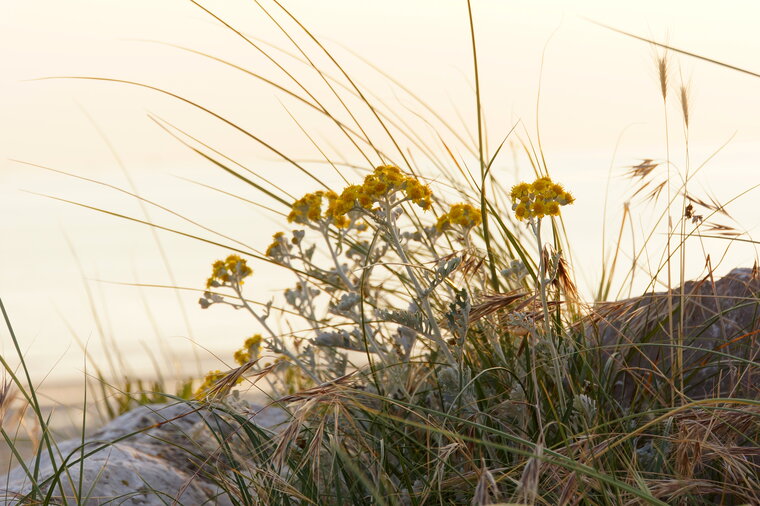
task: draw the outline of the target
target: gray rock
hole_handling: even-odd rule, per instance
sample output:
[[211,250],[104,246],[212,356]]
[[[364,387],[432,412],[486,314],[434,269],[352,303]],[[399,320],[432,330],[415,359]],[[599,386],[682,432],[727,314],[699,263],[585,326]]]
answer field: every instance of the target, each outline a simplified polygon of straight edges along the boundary
[[594,343],[602,347],[603,359],[617,371],[611,388],[613,395],[625,404],[657,395],[668,396],[673,390],[670,383],[677,372],[675,356],[679,346],[671,346],[669,319],[672,315],[673,335],[678,337],[683,313],[683,360],[684,394],[693,399],[715,396],[737,396],[760,398],[757,361],[760,351],[758,337],[760,326],[760,279],[752,269],[738,268],[716,281],[708,277],[701,280],[686,282],[683,287],[684,303],[681,308],[681,287],[672,290],[673,312],[671,316],[666,292],[659,292],[621,301],[603,304],[596,308],[595,322],[585,330]]
[[[207,410],[195,411],[192,405],[180,403],[141,406],[115,419],[82,441],[75,439],[58,443],[54,451],[56,468],[65,468],[51,495],[52,503],[78,503],[92,505],[110,503],[131,505],[198,504],[232,504],[227,493],[211,480],[210,467],[218,476],[220,468],[225,471],[226,459],[215,434],[223,434],[225,443],[234,448],[244,448],[234,438],[243,438],[239,433],[239,426],[231,417]],[[21,498],[32,491],[32,485],[24,468],[18,467],[9,473],[5,492],[0,492],[1,504],[19,504]],[[269,407],[260,411],[252,419],[261,430],[273,432],[289,418],[283,409]],[[39,475],[42,482],[56,473],[48,454],[44,453],[40,463]],[[41,489],[47,491],[48,487],[42,484]],[[31,469],[34,464],[30,462],[26,465]]]

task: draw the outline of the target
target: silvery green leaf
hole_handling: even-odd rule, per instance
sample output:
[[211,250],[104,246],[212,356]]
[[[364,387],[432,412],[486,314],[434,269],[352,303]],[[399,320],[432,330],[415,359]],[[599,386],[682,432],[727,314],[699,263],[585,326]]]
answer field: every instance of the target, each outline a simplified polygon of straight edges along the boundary
[[455,300],[449,304],[449,310],[445,315],[449,328],[460,340],[464,341],[469,325],[469,313],[471,308],[471,304],[466,289],[463,288],[455,291]]
[[405,326],[424,334],[426,333],[424,321],[420,313],[414,313],[402,310],[390,310],[376,309],[375,313],[378,319],[395,323]]
[[424,295],[426,296],[433,292],[435,288],[446,280],[450,274],[454,272],[459,266],[461,262],[461,257],[454,257],[440,264],[436,269],[434,278],[430,286],[424,290]]

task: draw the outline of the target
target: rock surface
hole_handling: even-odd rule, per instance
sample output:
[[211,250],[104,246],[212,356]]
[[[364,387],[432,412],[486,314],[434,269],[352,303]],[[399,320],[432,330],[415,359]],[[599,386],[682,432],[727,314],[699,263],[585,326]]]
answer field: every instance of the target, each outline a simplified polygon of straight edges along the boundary
[[[684,283],[682,308],[681,288],[672,290],[672,315],[673,339],[669,335],[671,313],[666,291],[598,306],[594,324],[587,329],[587,335],[601,347],[608,363],[612,363],[618,372],[611,388],[614,396],[626,403],[655,395],[667,395],[673,390],[671,383],[676,377],[675,386],[679,387],[677,350],[683,350],[684,394],[690,398],[697,399],[709,396],[737,396],[759,398],[757,361],[760,354],[760,278],[752,269],[738,268],[716,281],[709,277]],[[678,331],[683,319],[683,332]],[[677,342],[682,335],[682,346]]]
[[[56,468],[60,469],[63,461],[69,463],[53,490],[49,501],[54,504],[65,503],[93,504],[150,505],[180,504],[185,505],[216,504],[232,504],[225,491],[207,477],[203,466],[220,466],[219,444],[207,425],[214,424],[215,432],[226,434],[227,440],[236,437],[236,426],[227,417],[194,411],[193,405],[181,403],[141,406],[115,419],[85,439],[84,444],[78,439],[59,442],[54,450]],[[0,491],[1,504],[20,504],[20,499],[32,491],[32,485],[25,470],[20,466],[8,473],[4,493]],[[263,430],[274,431],[289,418],[284,410],[270,407],[259,412],[251,420]],[[39,475],[43,481],[56,473],[48,454],[44,453],[40,463]],[[34,463],[28,462],[27,467],[32,470]],[[42,484],[41,489],[47,491],[48,487]],[[81,490],[81,498],[74,491]],[[86,458],[80,462],[83,452]]]

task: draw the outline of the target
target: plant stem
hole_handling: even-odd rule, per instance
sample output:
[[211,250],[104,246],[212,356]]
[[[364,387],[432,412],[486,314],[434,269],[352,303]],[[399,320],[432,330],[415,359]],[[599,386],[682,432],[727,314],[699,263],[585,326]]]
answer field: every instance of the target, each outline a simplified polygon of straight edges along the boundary
[[320,229],[324,237],[330,253],[332,258],[335,265],[336,271],[346,285],[350,292],[356,292],[356,288],[343,271],[339,261],[332,245],[329,235],[327,231],[327,224]]
[[489,224],[486,195],[486,168],[483,137],[483,129],[480,85],[476,45],[474,24],[473,19],[471,1],[467,1],[470,28],[474,69],[477,118],[478,144],[478,151],[481,177],[480,194],[480,204],[483,228],[483,235],[485,243],[491,277],[491,285],[493,290],[498,292],[499,288],[499,282],[496,271],[495,262],[490,239]]
[[[243,296],[240,286],[236,284],[233,287],[237,296],[243,305],[248,311],[270,335],[274,341],[281,341],[267,323],[265,319],[258,314],[248,303]],[[277,352],[281,353],[287,356],[297,365],[313,380],[318,384],[322,381],[306,367],[303,364],[301,360],[300,360],[288,350],[284,344],[279,346]]]
[[539,259],[538,278],[539,294],[542,306],[545,334],[545,338],[549,344],[552,354],[553,367],[556,375],[556,382],[561,404],[564,408],[565,402],[561,374],[559,364],[559,355],[557,351],[551,324],[547,298],[547,290],[546,279],[543,271],[548,270],[545,262],[541,237],[541,226],[542,220],[538,217],[535,224],[531,223],[537,242]]
[[383,203],[387,225],[390,231],[390,239],[405,267],[406,272],[413,284],[419,303],[430,323],[432,331],[432,336],[439,348],[443,353],[447,361],[452,367],[456,367],[456,361],[442,337],[440,328],[434,315],[427,296],[413,271],[409,260],[404,249],[401,244],[397,229],[393,220],[391,203],[387,201]]

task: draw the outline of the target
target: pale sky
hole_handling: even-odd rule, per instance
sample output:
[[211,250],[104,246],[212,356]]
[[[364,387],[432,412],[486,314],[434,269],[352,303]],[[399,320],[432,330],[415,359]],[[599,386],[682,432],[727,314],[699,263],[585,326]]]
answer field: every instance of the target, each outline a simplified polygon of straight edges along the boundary
[[[151,234],[144,227],[26,193],[43,193],[139,217],[142,212],[133,200],[109,190],[14,162],[19,159],[128,187],[126,178],[104,138],[108,139],[142,194],[256,247],[265,248],[270,234],[283,226],[251,209],[180,179],[188,178],[256,197],[194,155],[151,121],[147,114],[158,116],[300,194],[311,189],[309,182],[259,146],[215,120],[174,99],[137,87],[98,81],[32,79],[66,76],[108,77],[154,85],[192,99],[242,125],[294,158],[312,159],[320,155],[290,116],[290,112],[325,150],[362,162],[330,125],[292,99],[235,70],[170,45],[178,45],[227,59],[302,94],[271,62],[193,4],[183,0],[1,0],[0,5],[0,201],[0,293],[41,370],[50,369],[62,357],[53,377],[77,377],[82,355],[63,322],[68,320],[80,340],[98,341],[71,243],[87,278],[120,282],[169,283]],[[652,47],[589,23],[588,18],[760,73],[759,3],[755,2],[661,1],[473,1],[484,108],[492,145],[519,119],[525,125],[520,138],[536,141],[536,120],[551,173],[575,191],[579,203],[565,216],[576,238],[579,282],[587,288],[595,283],[600,255],[601,208],[608,169],[615,174],[608,222],[614,227],[622,202],[622,168],[645,158],[664,159],[663,116]],[[464,137],[475,124],[471,52],[466,2],[449,0],[361,1],[347,0],[285,1],[285,5],[329,48],[355,80],[389,110],[399,114],[429,141],[436,136],[415,114],[423,109],[354,56],[361,55],[425,100]],[[695,167],[729,140],[696,182],[724,201],[760,181],[760,80],[686,57],[674,57],[671,67],[674,91],[682,79],[691,86],[691,158]],[[146,311],[158,315],[158,333],[186,353],[188,332],[171,290],[138,289],[89,281],[102,313],[107,313],[113,335],[128,350],[137,370],[146,364],[141,342],[152,343],[153,333]],[[199,310],[192,293],[181,297],[191,323],[192,338],[219,353],[231,350],[251,329],[250,321],[241,315]],[[202,3],[242,32],[293,54],[294,50],[252,0],[219,0]],[[162,235],[179,285],[200,287],[211,262],[226,251]],[[319,80],[291,57],[262,43],[263,47],[330,106],[338,107]],[[741,228],[757,231],[756,191],[730,206]],[[683,137],[674,94],[670,111],[672,154],[676,165],[683,161]],[[264,293],[290,284],[266,267],[255,266]],[[755,251],[749,246],[728,259],[725,268],[753,261]],[[510,154],[495,165],[507,181],[515,168]],[[270,2],[264,2],[293,35],[298,31]],[[359,111],[371,134],[382,136],[365,111]],[[182,225],[178,220],[155,213],[150,216],[167,225]],[[334,76],[339,74],[321,55],[314,58]],[[296,37],[315,55],[315,49],[300,33]],[[5,332],[1,331],[3,353],[9,350]],[[698,273],[702,262],[695,262],[690,272]]]

